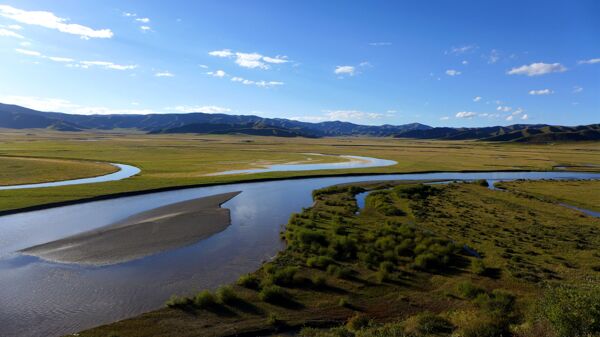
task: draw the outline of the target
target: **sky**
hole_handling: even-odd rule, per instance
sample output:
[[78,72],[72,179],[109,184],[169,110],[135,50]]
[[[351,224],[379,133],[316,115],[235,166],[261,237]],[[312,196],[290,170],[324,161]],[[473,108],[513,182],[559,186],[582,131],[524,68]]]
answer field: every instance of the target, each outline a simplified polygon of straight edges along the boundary
[[200,112],[254,115],[272,118],[286,118],[312,122],[339,120],[369,125],[419,123],[435,126],[482,126],[539,123],[564,125],[600,123],[600,1],[474,1],[359,1],[312,1],[246,0],[160,1],[0,0],[0,102],[20,105],[39,110],[84,114],[129,114]]

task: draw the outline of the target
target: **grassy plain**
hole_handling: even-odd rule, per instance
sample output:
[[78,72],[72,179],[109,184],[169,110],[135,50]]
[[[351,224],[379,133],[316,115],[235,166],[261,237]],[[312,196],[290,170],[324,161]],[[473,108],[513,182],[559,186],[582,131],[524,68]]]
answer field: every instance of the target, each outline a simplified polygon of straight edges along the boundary
[[[409,183],[371,183],[329,188],[314,193],[315,204],[301,213],[292,215],[283,235],[287,243],[286,249],[259,270],[240,279],[237,284],[222,288],[214,294],[205,291],[189,298],[174,298],[166,308],[80,333],[83,337],[118,336],[198,336],[269,335],[282,330],[299,329],[302,337],[447,336],[481,337],[488,336],[554,337],[597,336],[600,326],[595,325],[600,313],[593,308],[600,296],[597,286],[600,281],[600,219],[585,216],[552,203],[509,192],[493,191],[475,183],[426,186]],[[354,195],[364,189],[380,189],[368,196],[365,209],[358,214]],[[562,287],[573,286],[579,293],[561,288],[568,296],[554,296],[555,286],[560,283]],[[463,245],[479,254],[481,258],[466,250]],[[574,308],[569,313],[564,307]]]
[[540,198],[564,203],[582,208],[600,212],[600,181],[521,181],[517,182],[503,182],[498,186],[516,192],[524,193],[530,195]]
[[108,174],[119,170],[110,164],[89,161],[73,160],[64,160],[45,158],[7,157],[0,156],[0,186],[46,182],[90,177]]
[[[61,201],[74,200],[101,195],[166,187],[284,177],[354,173],[399,173],[429,171],[500,170],[552,170],[554,166],[567,165],[589,167],[585,165],[600,163],[600,149],[596,143],[573,143],[542,145],[509,144],[466,141],[445,142],[439,141],[406,140],[387,138],[329,138],[319,139],[201,135],[149,135],[130,133],[72,133],[34,130],[24,131],[5,130],[0,132],[0,155],[114,162],[129,164],[139,167],[142,171],[139,175],[120,181],[94,184],[0,192],[0,211]],[[399,163],[393,166],[377,168],[300,172],[277,172],[246,175],[206,176],[210,173],[238,169],[253,168],[261,164],[283,163],[305,161],[309,156],[304,153],[314,153],[367,156],[394,160]],[[312,162],[332,161],[332,157],[312,156]]]

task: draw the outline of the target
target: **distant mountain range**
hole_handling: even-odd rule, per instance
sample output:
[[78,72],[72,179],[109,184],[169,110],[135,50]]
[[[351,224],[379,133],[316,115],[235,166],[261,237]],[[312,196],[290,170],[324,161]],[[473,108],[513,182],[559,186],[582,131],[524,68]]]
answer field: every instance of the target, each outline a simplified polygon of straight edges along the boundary
[[172,133],[235,134],[288,137],[307,137],[362,136],[453,140],[470,140],[532,142],[600,140],[600,124],[572,127],[538,124],[534,125],[518,124],[505,127],[501,126],[474,128],[466,128],[432,127],[417,123],[398,125],[369,126],[337,121],[311,123],[285,119],[276,119],[247,115],[210,114],[201,112],[180,114],[118,115],[80,115],[38,111],[15,105],[0,104],[0,128],[22,129],[39,128],[67,131],[128,129],[140,130],[151,134]]

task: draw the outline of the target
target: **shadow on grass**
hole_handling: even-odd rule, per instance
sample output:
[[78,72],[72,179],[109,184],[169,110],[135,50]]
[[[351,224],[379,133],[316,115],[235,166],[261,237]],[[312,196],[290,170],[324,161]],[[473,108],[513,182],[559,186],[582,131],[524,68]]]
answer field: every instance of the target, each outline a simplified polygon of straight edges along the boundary
[[264,310],[255,305],[254,304],[242,299],[237,299],[228,304],[231,308],[238,310],[247,314],[262,315],[264,314]]

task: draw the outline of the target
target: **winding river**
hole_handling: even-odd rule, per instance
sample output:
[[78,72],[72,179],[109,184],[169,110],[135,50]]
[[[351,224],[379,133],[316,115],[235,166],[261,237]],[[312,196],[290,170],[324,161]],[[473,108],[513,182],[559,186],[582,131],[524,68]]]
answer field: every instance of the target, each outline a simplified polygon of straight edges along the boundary
[[138,168],[130,165],[114,163],[109,164],[119,168],[117,172],[95,177],[67,180],[52,182],[28,184],[12,185],[0,186],[0,190],[26,189],[35,188],[40,188],[61,186],[96,183],[120,180],[128,178],[137,174],[142,170]]
[[[486,179],[491,182],[519,179],[600,179],[600,173],[553,172],[434,173],[308,178],[202,187],[155,193],[78,204],[10,215],[0,217],[0,336],[58,336],[128,317],[161,307],[172,294],[188,294],[234,281],[242,274],[253,271],[283,248],[278,233],[291,214],[311,205],[311,190],[342,183],[383,180],[461,180]],[[53,263],[16,253],[21,249],[103,226],[147,210],[177,202],[231,191],[243,191],[222,206],[230,209],[232,224],[225,230],[195,244],[120,264],[101,267],[88,267]]]

